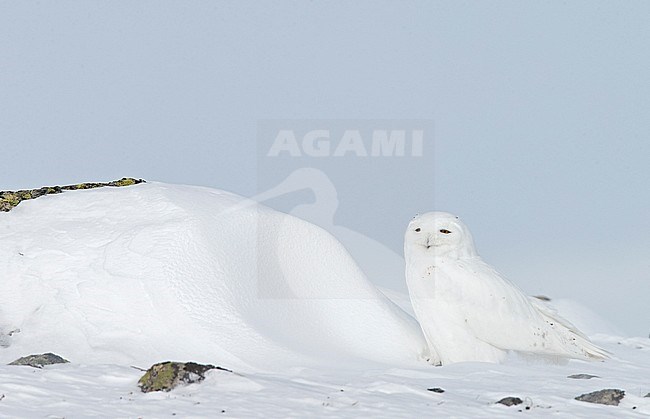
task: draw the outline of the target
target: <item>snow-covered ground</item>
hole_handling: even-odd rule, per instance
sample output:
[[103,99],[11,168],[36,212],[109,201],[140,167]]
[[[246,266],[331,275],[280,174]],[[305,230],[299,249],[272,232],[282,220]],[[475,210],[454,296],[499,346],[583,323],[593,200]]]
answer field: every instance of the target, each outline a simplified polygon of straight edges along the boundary
[[[204,188],[151,183],[132,187],[69,192],[22,203],[9,213],[0,213],[0,365],[0,417],[273,417],[304,416],[345,417],[500,417],[519,413],[535,416],[640,417],[650,415],[650,383],[650,339],[619,337],[592,312],[569,301],[562,301],[560,311],[591,334],[596,343],[613,353],[613,359],[600,363],[572,361],[565,365],[532,364],[514,357],[503,365],[466,363],[434,368],[426,363],[425,345],[416,321],[387,296],[406,306],[408,301],[396,291],[382,293],[368,280],[339,242],[321,228],[225,192]],[[165,393],[142,394],[136,385],[142,369],[162,360],[206,362],[232,369],[238,374],[210,371],[205,381]],[[577,395],[606,388],[625,389],[626,396],[618,407],[589,404],[573,400]],[[38,369],[4,365],[22,356],[52,351],[72,362]],[[494,403],[505,396],[521,397],[523,405],[508,407]],[[599,376],[588,380],[571,379],[566,376],[581,373]],[[435,386],[445,390],[443,394],[426,390]]]

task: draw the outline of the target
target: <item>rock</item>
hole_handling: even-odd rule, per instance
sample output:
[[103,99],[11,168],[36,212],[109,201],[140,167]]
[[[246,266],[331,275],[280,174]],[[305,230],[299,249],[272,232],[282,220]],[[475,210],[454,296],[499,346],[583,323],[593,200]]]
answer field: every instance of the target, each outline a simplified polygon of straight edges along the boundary
[[650,393],[649,393],[645,395],[644,398],[650,398]]
[[35,355],[31,355],[17,359],[9,364],[7,365],[19,365],[30,366],[36,368],[42,368],[46,365],[69,363],[69,361],[55,354],[51,353],[45,353],[43,354]]
[[521,399],[517,397],[505,397],[497,402],[497,404],[502,404],[506,406],[515,406],[520,404],[523,403],[522,399]]
[[625,396],[625,391],[617,389],[605,389],[589,393],[576,397],[575,400],[599,404],[618,406],[620,402]]
[[204,365],[191,362],[186,363],[176,362],[162,362],[154,365],[146,371],[144,375],[138,382],[142,392],[146,393],[156,391],[169,391],[181,384],[188,384],[200,382],[205,379],[205,373],[210,370],[215,369],[229,372],[233,371],[211,365]]
[[428,388],[427,390],[432,392],[439,393],[444,393],[445,391],[444,389],[436,387],[432,388]]
[[598,376],[587,374],[575,374],[567,376],[567,378],[574,379],[582,379],[601,378]]
[[8,191],[0,191],[0,212],[8,212],[24,200],[35,199],[42,196],[52,194],[58,194],[64,191],[90,189],[102,187],[120,187],[138,184],[147,182],[142,179],[126,178],[105,183],[82,183],[73,185],[45,187],[30,190]]
[[115,181],[110,182],[106,185],[112,187],[120,187],[129,186],[142,183],[147,183],[142,179],[126,178],[122,178],[122,179]]
[[535,295],[537,296],[533,296],[533,297],[542,301],[548,302],[552,299],[544,295]]

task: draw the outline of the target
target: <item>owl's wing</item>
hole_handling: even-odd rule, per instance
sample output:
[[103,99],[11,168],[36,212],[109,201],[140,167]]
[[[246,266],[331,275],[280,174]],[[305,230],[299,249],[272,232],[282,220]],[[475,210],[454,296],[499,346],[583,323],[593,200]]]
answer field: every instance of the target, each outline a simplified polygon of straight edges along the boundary
[[498,348],[553,356],[574,357],[588,359],[601,359],[607,356],[606,352],[596,346],[573,325],[559,316],[550,308],[542,304],[536,304],[515,285],[503,277],[493,268],[479,258],[473,258],[459,266],[466,272],[464,283],[460,285],[468,303],[465,309],[467,326],[477,338]]
[[570,345],[576,349],[585,357],[589,359],[601,360],[611,357],[610,353],[592,343],[586,335],[570,322],[564,318],[552,307],[548,304],[534,297],[528,297],[531,304],[535,307],[545,320],[548,323],[556,325],[555,330],[564,337],[564,340],[568,341]]

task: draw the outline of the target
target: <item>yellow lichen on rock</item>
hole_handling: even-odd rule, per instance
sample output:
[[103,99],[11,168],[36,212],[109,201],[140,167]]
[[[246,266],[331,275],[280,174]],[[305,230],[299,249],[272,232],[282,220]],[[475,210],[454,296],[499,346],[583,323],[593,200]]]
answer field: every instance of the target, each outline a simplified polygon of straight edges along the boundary
[[111,186],[119,186],[117,187],[126,186],[130,186],[136,184],[137,180],[132,178],[123,178],[117,181],[111,182],[113,185]]
[[177,364],[171,362],[167,362],[154,365],[150,368],[138,382],[138,384],[144,392],[159,391],[170,391],[174,386],[174,381],[178,373],[178,368]]
[[0,192],[0,211],[7,212],[11,210],[14,207],[19,204],[22,199],[17,193],[9,192]]
[[170,391],[180,385],[185,384],[197,383],[204,380],[206,372],[213,370],[218,370],[232,373],[232,371],[221,367],[216,367],[212,365],[205,365],[192,362],[182,363],[184,362],[167,362],[155,364],[147,370],[137,383],[141,390],[146,393],[156,391]]

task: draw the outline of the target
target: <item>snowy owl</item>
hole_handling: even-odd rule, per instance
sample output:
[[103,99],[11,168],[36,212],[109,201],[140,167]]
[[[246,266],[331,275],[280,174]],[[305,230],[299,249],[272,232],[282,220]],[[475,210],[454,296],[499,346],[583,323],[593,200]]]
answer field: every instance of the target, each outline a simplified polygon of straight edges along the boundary
[[558,316],[554,310],[537,299],[527,296],[516,286],[504,278],[481,258],[476,251],[469,229],[454,215],[442,212],[430,212],[415,217],[410,223],[405,234],[406,279],[413,307],[431,351],[438,354],[443,364],[467,361],[501,362],[509,351],[555,359],[570,358],[596,360],[607,358],[607,352],[597,347],[568,321]]

